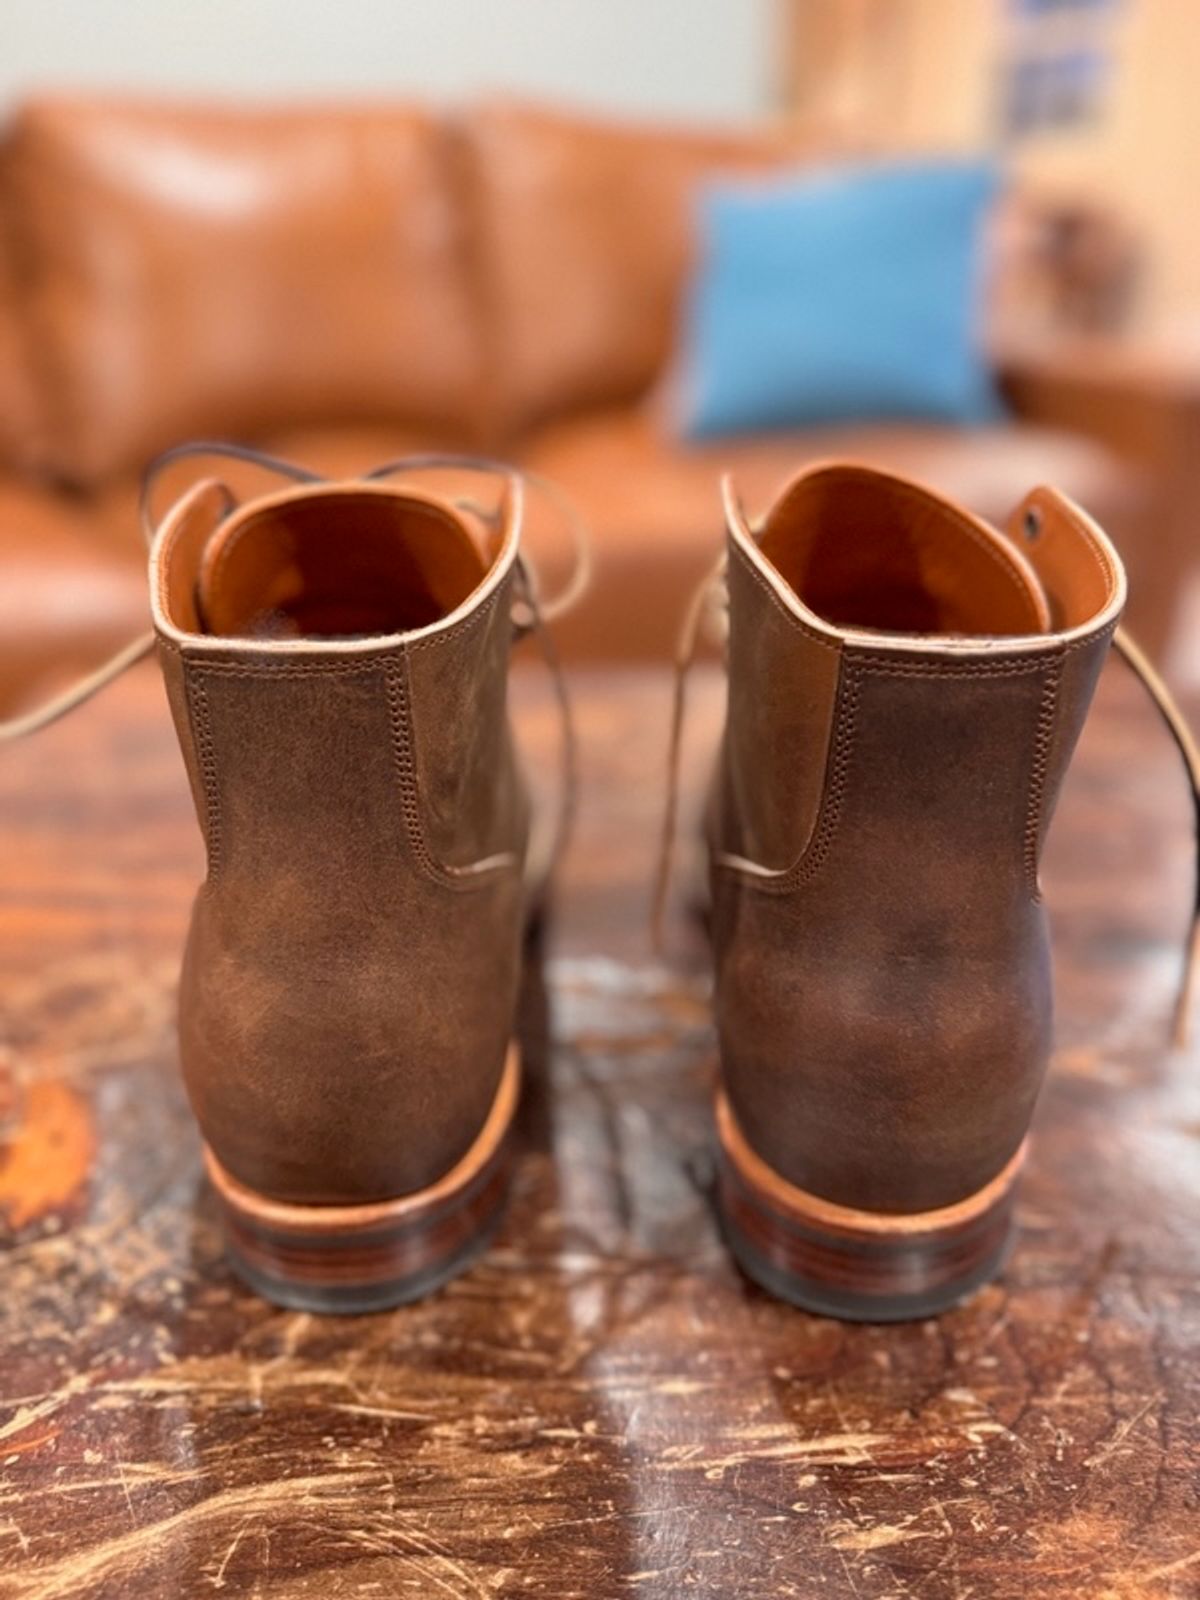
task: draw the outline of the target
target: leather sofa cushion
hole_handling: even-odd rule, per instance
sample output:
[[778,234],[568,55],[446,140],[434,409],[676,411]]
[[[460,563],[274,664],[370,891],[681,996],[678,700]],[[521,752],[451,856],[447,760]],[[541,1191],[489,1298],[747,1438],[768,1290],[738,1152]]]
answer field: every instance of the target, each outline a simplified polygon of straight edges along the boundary
[[125,517],[115,524],[98,517],[94,506],[10,475],[0,481],[0,717],[27,709],[94,667],[149,626],[145,549],[134,518]]
[[654,382],[669,355],[691,254],[691,192],[707,174],[762,171],[800,158],[799,148],[780,131],[692,131],[594,119],[517,104],[484,104],[466,114],[461,126],[471,258],[485,308],[487,379],[493,432],[509,439],[528,425],[568,411],[632,399]]
[[[1032,484],[1050,481],[1078,500],[1119,538],[1144,513],[1149,488],[1135,469],[1083,436],[1017,424],[961,429],[939,425],[846,426],[682,445],[667,436],[648,407],[619,409],[549,426],[528,439],[520,464],[553,480],[570,496],[591,529],[596,564],[592,590],[578,609],[556,626],[564,652],[574,658],[667,660],[672,652],[688,595],[723,547],[720,475],[730,470],[751,516],[761,512],[796,470],[825,458],[859,460],[927,481],[1000,526]],[[531,546],[535,561],[554,567],[561,550],[561,534],[532,498]]]
[[14,198],[13,228],[47,428],[44,467],[70,483],[95,483],[176,440],[214,430],[227,437],[294,423],[377,417],[464,429],[475,401],[478,337],[472,322],[443,127],[420,109],[204,109],[129,102],[47,101],[28,107],[17,120],[8,151]]

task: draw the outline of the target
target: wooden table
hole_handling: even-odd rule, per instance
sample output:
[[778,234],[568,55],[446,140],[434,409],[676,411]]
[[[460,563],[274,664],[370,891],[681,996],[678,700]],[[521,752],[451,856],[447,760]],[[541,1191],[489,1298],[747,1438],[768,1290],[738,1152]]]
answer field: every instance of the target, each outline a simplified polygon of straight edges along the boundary
[[[36,741],[0,752],[0,969],[3,973],[0,1202],[8,1233],[0,1291],[0,1600],[382,1596],[664,1600],[678,1596],[955,1600],[1157,1600],[1200,1593],[1200,1070],[1163,1044],[1189,890],[1186,804],[1171,752],[1135,686],[1111,668],[1061,811],[1047,877],[1056,914],[1061,1042],[1020,1207],[1021,1245],[1003,1281],[942,1320],[892,1328],[846,1327],[773,1304],[730,1266],[711,1218],[706,1095],[713,1058],[702,959],[681,922],[671,971],[649,959],[644,922],[664,760],[666,677],[580,674],[574,687],[585,754],[585,802],[544,977],[531,970],[522,1031],[534,1070],[513,1205],[483,1264],[424,1305],[345,1321],[275,1310],[243,1290],[226,1269],[175,1065],[171,991],[200,849],[158,682],[145,668]],[[718,726],[718,686],[702,680],[691,727],[691,794]],[[545,691],[524,679],[518,695],[531,744],[548,752],[554,728]]]

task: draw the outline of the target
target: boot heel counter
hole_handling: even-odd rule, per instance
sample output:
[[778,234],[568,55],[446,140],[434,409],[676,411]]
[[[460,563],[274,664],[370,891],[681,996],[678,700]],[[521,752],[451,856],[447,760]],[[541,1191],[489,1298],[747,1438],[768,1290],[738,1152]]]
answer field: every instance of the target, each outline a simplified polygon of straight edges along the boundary
[[488,1112],[511,1042],[510,1020],[518,975],[495,968],[492,982],[469,995],[444,962],[435,966],[398,937],[368,949],[349,940],[338,951],[271,935],[270,929],[231,912],[221,879],[198,895],[181,975],[179,1006],[180,1062],[188,1095],[205,1141],[232,1176],[271,1199],[306,1204],[345,1204],[379,1201],[421,1189],[441,1178],[461,1157]]
[[472,1145],[446,1174],[422,1189],[394,1199],[354,1204],[303,1204],[280,1202],[238,1181],[208,1146],[204,1161],[223,1216],[231,1259],[237,1272],[254,1289],[277,1303],[308,1311],[347,1313],[379,1310],[424,1296],[463,1269],[486,1244],[502,1208],[507,1184],[512,1127],[519,1091],[520,1073],[517,1049],[511,1045],[492,1106]]
[[439,1178],[469,1147],[495,1095],[508,1045],[516,986],[521,906],[519,864],[502,866],[457,885],[434,873],[413,831],[411,754],[397,746],[394,658],[379,655],[313,663],[238,658],[187,664],[185,680],[209,855],[209,874],[195,904],[180,992],[181,1055],[188,1091],[207,1142],[235,1179],[276,1200],[331,1204],[378,1200],[419,1189]]
[[1046,1066],[1051,1033],[1051,983],[1045,915],[1036,892],[1036,860],[1057,750],[1059,656],[1045,651],[964,664],[847,650],[822,810],[811,844],[784,881],[760,883],[733,874],[737,905],[718,980],[718,1013],[729,1096],[753,1146],[786,1179],[837,1202],[885,1211],[925,1210],[956,1202],[993,1178],[1023,1139]]
[[1025,1151],[1024,1143],[989,1184],[955,1204],[917,1214],[883,1215],[832,1203],[787,1182],[763,1162],[746,1140],[725,1097],[719,1093],[716,1106],[719,1205],[729,1244],[746,1273],[773,1293],[808,1310],[851,1320],[886,1322],[929,1316],[952,1306],[994,1276],[1003,1263],[1010,1245],[1014,1198]]
[[1051,977],[1042,909],[1030,906],[1030,923],[1011,959],[992,962],[922,960],[919,983],[902,968],[874,969],[852,942],[785,949],[747,961],[742,971],[727,963],[718,994],[718,1030],[723,1084],[751,1146],[786,1180],[839,1204],[884,1212],[928,1211],[959,1201],[989,1182],[1018,1148],[1027,1131],[1049,1060],[1052,1029]]

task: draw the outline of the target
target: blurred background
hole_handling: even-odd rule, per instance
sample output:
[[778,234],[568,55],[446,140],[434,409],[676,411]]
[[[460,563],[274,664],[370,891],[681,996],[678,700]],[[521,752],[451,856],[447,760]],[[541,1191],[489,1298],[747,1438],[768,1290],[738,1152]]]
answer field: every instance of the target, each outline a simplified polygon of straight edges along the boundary
[[90,4],[25,7],[6,22],[7,58],[0,65],[0,87],[10,104],[34,87],[64,84],[277,97],[313,93],[423,96],[451,102],[500,88],[649,114],[745,119],[773,110],[781,84],[779,10],[774,0],[709,0],[701,7],[678,0],[612,0],[601,6],[582,0],[402,0],[351,0],[333,7],[316,0],[213,0],[201,7],[170,0],[151,14],[130,0],[98,0]]
[[[92,0],[9,10],[0,85],[0,714],[31,704],[145,625],[136,483],[147,458],[180,439],[211,435],[254,442],[335,474],[414,448],[485,449],[559,480],[595,531],[598,580],[562,641],[572,660],[667,660],[679,610],[720,537],[716,478],[729,468],[757,507],[805,460],[848,454],[921,476],[1000,523],[1033,481],[1055,481],[1109,526],[1131,565],[1133,625],[1183,688],[1200,672],[1186,648],[1200,614],[1191,568],[1200,486],[1199,11],[1176,0],[613,0],[366,0],[185,4]],[[1001,177],[994,204],[953,222],[972,299],[949,307],[946,276],[871,211],[858,174],[897,160],[940,171],[987,162]],[[754,206],[785,262],[819,238],[797,317],[778,305],[788,369],[758,372],[718,195]],[[878,374],[854,347],[855,306],[843,295],[825,311],[839,256],[875,237],[896,257],[908,325],[939,295],[936,363],[893,340]],[[981,361],[994,402],[982,407],[924,382],[949,348],[961,370]],[[801,310],[822,326],[827,387],[807,385]],[[852,231],[803,184],[834,175],[853,207]],[[533,532],[553,568],[555,531],[543,514]],[[841,392],[836,320],[857,385]]]

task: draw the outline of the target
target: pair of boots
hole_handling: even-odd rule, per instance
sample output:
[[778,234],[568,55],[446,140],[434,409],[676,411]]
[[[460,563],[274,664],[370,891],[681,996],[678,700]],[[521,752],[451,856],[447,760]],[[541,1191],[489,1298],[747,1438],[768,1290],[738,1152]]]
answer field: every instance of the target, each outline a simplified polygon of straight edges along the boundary
[[[1010,1235],[1014,1193],[1051,1041],[1050,956],[1037,870],[1054,805],[1126,597],[1122,564],[1104,532],[1057,492],[1036,490],[1003,534],[916,484],[851,464],[803,472],[754,527],[727,486],[728,714],[707,815],[719,1076],[715,1106],[719,1209],[735,1257],[758,1283],[811,1311],[876,1320],[924,1316],[952,1304],[999,1270]],[[307,1309],[362,1312],[420,1296],[462,1268],[486,1238],[500,1208],[521,1068],[513,1030],[524,931],[541,903],[554,853],[553,828],[531,809],[505,710],[513,638],[542,622],[521,552],[522,484],[507,477],[495,511],[386,475],[339,482],[301,480],[241,504],[215,479],[193,486],[154,530],[150,577],[157,648],[208,854],[183,963],[179,1006],[182,1065],[238,1272],[270,1300]]]

